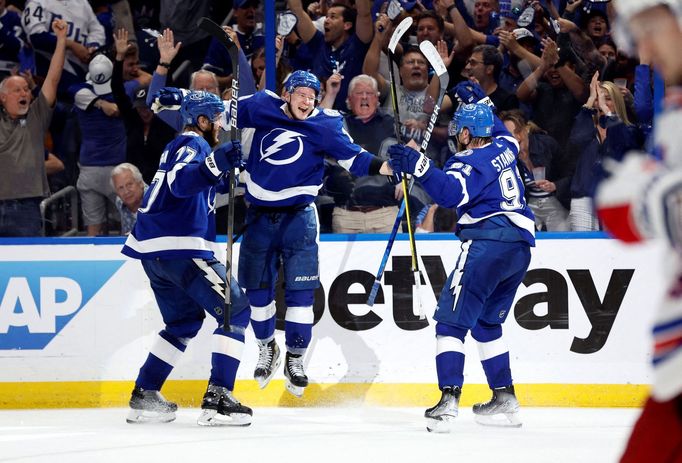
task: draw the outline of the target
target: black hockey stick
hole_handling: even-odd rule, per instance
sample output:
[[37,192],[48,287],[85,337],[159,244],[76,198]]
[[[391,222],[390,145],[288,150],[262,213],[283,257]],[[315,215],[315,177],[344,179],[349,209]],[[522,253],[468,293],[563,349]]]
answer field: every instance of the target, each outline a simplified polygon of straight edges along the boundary
[[[446,68],[438,52],[431,42],[423,41],[420,45],[420,49],[431,65],[439,79],[439,94],[422,141],[419,151],[423,154],[426,150],[434,128],[447,87],[449,83],[449,76]],[[385,267],[397,234],[400,223],[404,214],[407,201],[407,196],[405,196],[398,213],[390,236],[383,257],[367,302],[369,306],[373,305],[378,291]],[[421,272],[417,269],[415,276],[415,283],[419,291],[421,280]],[[411,178],[408,187],[408,194],[415,179]],[[400,140],[399,131],[399,125],[397,129],[396,137]],[[395,104],[397,116],[397,100]],[[396,31],[400,31],[400,24]],[[396,44],[400,39],[399,37],[395,42]],[[421,312],[421,303],[420,301],[420,314]],[[393,35],[390,41],[393,42]]]
[[[221,26],[206,17],[202,17],[197,25],[217,40],[227,51],[232,63],[232,93],[230,107],[230,138],[241,142],[241,132],[237,127],[237,108],[239,92],[239,51],[237,46]],[[236,180],[235,169],[231,169],[229,174],[228,211],[226,258],[226,277],[224,318],[224,331],[230,331],[230,319],[232,308],[231,286],[232,272],[232,255],[234,240],[234,215]]]

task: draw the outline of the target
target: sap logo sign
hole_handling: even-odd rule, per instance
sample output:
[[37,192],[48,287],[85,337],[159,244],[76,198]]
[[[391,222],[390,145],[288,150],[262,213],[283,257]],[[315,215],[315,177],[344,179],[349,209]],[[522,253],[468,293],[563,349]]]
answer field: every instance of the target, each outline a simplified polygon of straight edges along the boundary
[[113,275],[125,261],[39,261],[15,262],[0,262],[0,350],[19,349],[42,349],[54,338]]

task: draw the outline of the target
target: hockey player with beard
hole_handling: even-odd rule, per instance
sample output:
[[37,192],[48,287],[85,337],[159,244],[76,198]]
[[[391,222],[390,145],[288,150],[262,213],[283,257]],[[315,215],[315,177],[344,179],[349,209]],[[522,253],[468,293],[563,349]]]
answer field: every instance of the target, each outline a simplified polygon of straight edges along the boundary
[[604,164],[612,175],[598,186],[596,197],[598,214],[606,229],[615,237],[627,242],[640,242],[653,239],[663,239],[670,249],[666,254],[667,291],[655,317],[653,332],[654,342],[653,360],[654,378],[651,393],[635,426],[621,460],[622,463],[640,462],[657,463],[682,461],[682,137],[679,128],[682,124],[682,55],[679,51],[679,45],[682,41],[682,0],[619,0],[615,3],[622,32],[634,40],[641,55],[650,56],[653,64],[662,74],[667,84],[664,113],[654,123],[654,143],[661,163],[644,153],[629,152],[621,164]]
[[[437,349],[436,362],[438,385],[443,395],[438,403],[425,411],[428,431],[449,432],[457,415],[463,380],[465,337],[469,331],[479,347],[479,355],[492,395],[490,402],[473,405],[473,411],[477,422],[486,425],[521,426],[511,374],[509,353],[502,336],[502,324],[509,313],[517,288],[524,278],[531,256],[530,249],[535,243],[533,214],[525,202],[523,182],[517,170],[518,143],[485,103],[463,104],[456,112],[449,129],[452,144],[459,149],[446,163],[443,170],[438,169],[425,155],[405,145],[394,145],[389,148],[390,164],[394,171],[401,174],[412,174],[438,205],[456,209],[458,218],[456,232],[461,241],[460,252],[455,268],[450,274],[440,295],[434,317]],[[468,82],[456,86],[456,97],[463,102],[484,101],[486,95],[479,86]]]
[[248,425],[251,421],[252,409],[240,404],[232,394],[236,375],[244,345],[244,332],[249,320],[250,312],[247,300],[234,279],[229,283],[233,302],[229,330],[222,325],[226,285],[226,267],[216,259],[215,206],[216,190],[225,190],[229,186],[225,173],[241,164],[241,151],[239,142],[226,143],[215,148],[221,118],[225,109],[222,101],[216,95],[205,92],[189,92],[181,101],[180,111],[185,123],[184,132],[167,145],[161,157],[159,168],[138,210],[137,221],[122,250],[123,254],[140,260],[153,290],[165,324],[138,375],[130,402],[129,423],[152,422],[168,422],[174,420],[177,405],[166,400],[159,391],[191,340],[200,329],[206,312],[217,320],[219,325],[213,332],[212,369],[198,424],[203,425]]

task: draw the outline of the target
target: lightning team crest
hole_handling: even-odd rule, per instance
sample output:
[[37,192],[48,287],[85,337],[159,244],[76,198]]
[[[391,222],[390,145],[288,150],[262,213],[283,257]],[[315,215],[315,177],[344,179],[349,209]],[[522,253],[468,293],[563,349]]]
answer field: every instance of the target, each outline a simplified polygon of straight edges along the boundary
[[284,165],[293,163],[300,158],[303,152],[303,143],[302,138],[306,136],[300,133],[284,129],[278,128],[270,131],[267,135],[262,138],[260,146],[260,160],[267,162],[274,165]]

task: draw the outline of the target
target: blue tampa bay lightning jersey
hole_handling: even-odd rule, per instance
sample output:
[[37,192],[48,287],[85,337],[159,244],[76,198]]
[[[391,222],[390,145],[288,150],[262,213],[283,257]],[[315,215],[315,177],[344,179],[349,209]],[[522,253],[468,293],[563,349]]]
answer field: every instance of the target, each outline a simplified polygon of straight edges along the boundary
[[375,157],[354,142],[343,126],[343,119],[337,111],[315,109],[306,120],[291,119],[285,112],[286,102],[272,92],[262,91],[238,100],[238,123],[240,128],[256,128],[244,174],[246,187],[246,199],[249,203],[261,206],[278,207],[300,205],[312,203],[322,187],[325,155],[335,158],[342,167],[357,176],[367,175],[370,163]]
[[215,203],[216,189],[225,191],[228,187],[223,175],[219,180],[207,173],[204,163],[205,158],[211,153],[211,148],[203,137],[193,132],[186,132],[169,143],[162,154],[159,167],[138,211],[136,223],[123,248],[122,253],[130,257],[141,259],[162,258],[212,258],[217,248],[215,226]]
[[501,241],[525,241],[534,246],[535,232],[534,215],[525,201],[523,182],[517,169],[518,143],[496,116],[493,130],[492,142],[486,146],[458,152],[449,159],[442,170],[431,168],[420,178],[420,182],[435,201],[442,206],[456,208],[458,219],[456,232],[460,239],[489,239]]

